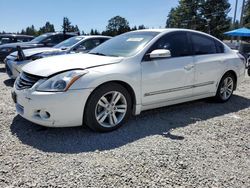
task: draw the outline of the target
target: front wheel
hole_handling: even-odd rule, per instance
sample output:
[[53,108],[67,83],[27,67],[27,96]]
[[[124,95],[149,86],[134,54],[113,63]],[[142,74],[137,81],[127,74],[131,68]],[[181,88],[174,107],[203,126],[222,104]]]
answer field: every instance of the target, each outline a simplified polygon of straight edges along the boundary
[[86,105],[85,110],[84,121],[88,127],[95,131],[102,132],[106,132],[114,130],[118,128],[123,124],[124,124],[131,114],[132,103],[131,102],[131,97],[128,91],[122,86],[118,84],[114,83],[110,83],[99,87],[92,93]]
[[234,75],[230,73],[226,73],[228,74],[225,74],[221,80],[219,85],[218,88],[216,96],[217,101],[222,102],[226,102],[230,99],[233,94],[233,92],[235,87],[236,81]]

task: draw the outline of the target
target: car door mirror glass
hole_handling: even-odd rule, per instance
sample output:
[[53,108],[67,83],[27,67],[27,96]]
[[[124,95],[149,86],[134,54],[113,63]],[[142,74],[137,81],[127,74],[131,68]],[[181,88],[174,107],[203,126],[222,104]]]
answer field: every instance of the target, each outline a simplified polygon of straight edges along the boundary
[[165,58],[171,57],[171,52],[169,50],[163,49],[158,49],[153,51],[149,54],[150,58],[150,59]]

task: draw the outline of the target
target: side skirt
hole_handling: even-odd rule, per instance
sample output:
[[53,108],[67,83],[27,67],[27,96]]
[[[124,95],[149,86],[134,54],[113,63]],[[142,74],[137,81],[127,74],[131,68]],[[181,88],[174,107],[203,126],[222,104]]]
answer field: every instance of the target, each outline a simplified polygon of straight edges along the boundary
[[[141,111],[143,111],[151,109],[159,108],[161,107],[173,105],[186,102],[192,101],[205,98],[212,97],[216,95],[216,93],[208,93],[204,94],[201,94],[193,96],[191,96],[175,99],[168,100],[153,104],[141,106]],[[137,115],[139,114],[138,112],[139,110],[137,111]]]

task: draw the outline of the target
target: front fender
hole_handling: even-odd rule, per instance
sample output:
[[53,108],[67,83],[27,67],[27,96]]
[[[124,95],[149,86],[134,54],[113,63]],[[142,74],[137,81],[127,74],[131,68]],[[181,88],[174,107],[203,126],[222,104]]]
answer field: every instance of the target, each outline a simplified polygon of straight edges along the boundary
[[130,86],[134,92],[137,104],[141,104],[141,76],[140,71],[133,70],[133,71],[125,69],[118,69],[115,64],[112,66],[108,66],[100,67],[93,69],[89,69],[87,74],[83,76],[79,79],[71,86],[70,90],[83,89],[94,89],[101,85],[102,85],[108,82],[116,81],[123,82]]

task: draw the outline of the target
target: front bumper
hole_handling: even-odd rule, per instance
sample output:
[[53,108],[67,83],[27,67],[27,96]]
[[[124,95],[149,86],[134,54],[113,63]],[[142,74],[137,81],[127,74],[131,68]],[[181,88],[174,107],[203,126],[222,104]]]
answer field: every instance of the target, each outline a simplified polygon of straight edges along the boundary
[[83,117],[84,109],[87,99],[92,91],[94,89],[70,90],[66,92],[41,92],[26,90],[18,90],[14,88],[13,92],[16,99],[16,110],[19,115],[28,120],[32,122],[43,126],[50,127],[71,127],[78,126],[82,125],[83,121]]

